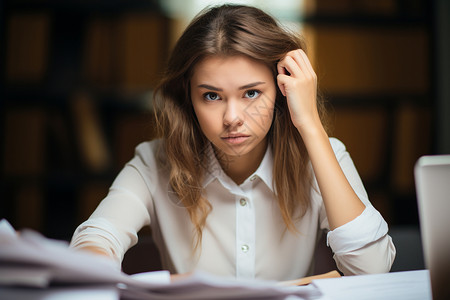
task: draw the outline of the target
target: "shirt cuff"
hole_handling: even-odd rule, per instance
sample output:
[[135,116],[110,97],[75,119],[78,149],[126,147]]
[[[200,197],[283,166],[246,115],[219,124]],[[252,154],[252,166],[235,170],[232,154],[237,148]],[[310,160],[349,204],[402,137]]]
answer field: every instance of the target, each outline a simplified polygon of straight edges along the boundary
[[[116,259],[116,261],[120,264],[124,255],[124,249],[125,247],[119,238],[120,234],[110,222],[102,218],[96,218],[94,219],[90,219],[81,224],[76,230],[70,244],[71,248],[76,248],[84,246],[88,244],[92,244],[100,247],[107,251],[110,256]],[[137,239],[137,236],[133,238]]]
[[373,206],[369,205],[365,209],[361,214],[353,220],[339,227],[332,231],[329,231],[327,235],[327,245],[330,246],[335,254],[340,254],[356,250],[361,248],[368,244],[376,241],[387,234],[388,230],[387,224],[381,215]]

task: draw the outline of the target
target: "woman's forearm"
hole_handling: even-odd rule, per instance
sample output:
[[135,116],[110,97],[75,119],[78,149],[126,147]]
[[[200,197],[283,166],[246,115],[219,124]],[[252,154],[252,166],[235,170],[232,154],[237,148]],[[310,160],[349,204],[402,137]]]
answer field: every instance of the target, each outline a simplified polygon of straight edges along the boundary
[[331,230],[343,225],[359,216],[363,211],[365,206],[358,197],[348,181],[337,160],[326,133],[321,124],[305,127],[300,131],[306,147],[308,151],[312,165],[325,206],[327,216]]

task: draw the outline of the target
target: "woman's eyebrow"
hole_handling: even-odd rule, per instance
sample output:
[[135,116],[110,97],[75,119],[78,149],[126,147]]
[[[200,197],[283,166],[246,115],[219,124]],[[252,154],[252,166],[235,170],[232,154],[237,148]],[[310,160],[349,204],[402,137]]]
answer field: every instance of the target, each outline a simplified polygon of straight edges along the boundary
[[239,87],[239,90],[252,88],[259,85],[264,84],[265,84],[265,82],[257,81],[259,82],[255,82],[247,84],[243,86]]
[[206,84],[199,84],[201,85],[197,85],[199,86],[197,87],[204,88],[215,91],[224,91],[220,88],[219,88]]
[[[259,85],[264,84],[265,84],[265,82],[259,81],[251,83],[245,85],[238,88],[240,90],[252,88]],[[204,88],[215,91],[223,91],[223,89],[206,84],[201,84],[197,86],[200,88]]]

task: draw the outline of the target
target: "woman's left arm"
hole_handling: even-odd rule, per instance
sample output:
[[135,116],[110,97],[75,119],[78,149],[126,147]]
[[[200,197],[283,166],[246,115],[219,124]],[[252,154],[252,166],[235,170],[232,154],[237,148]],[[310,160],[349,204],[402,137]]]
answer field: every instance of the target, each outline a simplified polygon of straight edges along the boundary
[[[388,272],[394,260],[396,251],[391,239],[387,233],[387,225],[380,214],[373,208],[364,196],[364,204],[354,190],[352,184],[361,195],[365,193],[356,171],[349,157],[343,154],[345,147],[339,143],[335,143],[340,159],[338,160],[320,120],[316,105],[317,89],[317,80],[316,75],[305,53],[301,50],[296,50],[288,53],[278,64],[278,84],[281,91],[286,96],[292,121],[302,137],[308,152],[323,202],[330,232],[327,237],[327,241],[333,250],[335,260],[339,269],[346,275],[370,273]],[[347,179],[348,175],[351,182]]]
[[324,129],[319,117],[316,103],[317,91],[317,77],[305,53],[300,49],[289,52],[278,64],[278,75],[277,79],[279,88],[287,100],[292,122],[301,135],[307,149],[315,175],[324,203],[329,224],[331,231],[355,219],[364,211],[365,205],[357,196],[342,170],[332,148],[327,134]]

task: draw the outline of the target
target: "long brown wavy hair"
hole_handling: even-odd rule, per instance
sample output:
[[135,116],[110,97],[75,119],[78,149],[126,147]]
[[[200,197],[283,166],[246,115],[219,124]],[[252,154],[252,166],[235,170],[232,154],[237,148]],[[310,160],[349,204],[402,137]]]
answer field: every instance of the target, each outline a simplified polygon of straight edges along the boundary
[[[170,183],[171,187],[187,210],[196,230],[195,249],[201,244],[202,230],[212,206],[203,195],[202,183],[208,151],[209,142],[200,129],[190,98],[190,80],[195,65],[207,56],[217,55],[224,56],[245,55],[266,64],[272,71],[275,83],[277,74],[276,65],[289,51],[305,47],[301,38],[281,27],[276,20],[261,10],[253,7],[238,5],[224,5],[206,9],[193,19],[179,39],[172,52],[164,75],[154,94],[154,110],[159,136],[163,138],[167,160],[170,170]],[[310,205],[311,178],[308,154],[300,134],[292,123],[285,98],[277,87],[273,122],[268,134],[268,143],[272,150],[274,162],[273,167],[273,186],[280,210],[287,229],[296,233],[294,222],[306,212]],[[319,115],[323,116],[323,105],[318,96]]]

